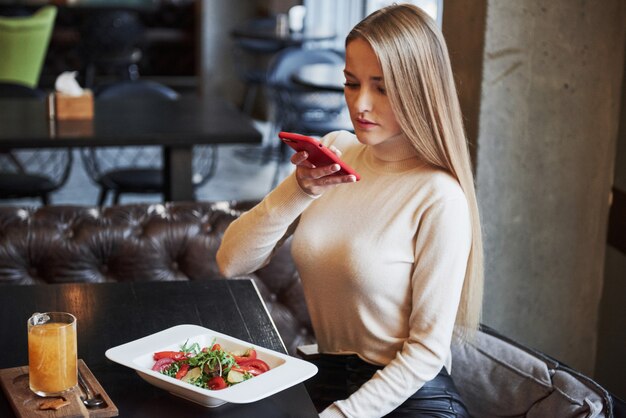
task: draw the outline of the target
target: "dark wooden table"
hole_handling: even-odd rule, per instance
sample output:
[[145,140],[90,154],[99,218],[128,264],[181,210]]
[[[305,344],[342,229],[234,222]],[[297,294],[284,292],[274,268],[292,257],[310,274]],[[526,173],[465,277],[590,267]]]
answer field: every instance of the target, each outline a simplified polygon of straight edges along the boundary
[[311,88],[330,91],[343,92],[345,79],[343,71],[344,69],[344,64],[330,64],[320,63],[318,64],[314,64],[304,65],[294,72],[292,76],[293,81],[301,85]]
[[[78,357],[82,358],[117,406],[121,417],[143,418],[176,417],[258,417],[276,418],[287,417],[302,418],[318,416],[302,383],[261,401],[249,404],[226,404],[216,408],[205,408],[172,395],[145,382],[132,370],[106,359],[104,354],[107,349],[179,324],[195,324],[245,340],[257,345],[285,353],[284,346],[253,283],[249,280],[207,280],[190,282],[148,282],[93,284],[39,285],[0,285],[0,316],[2,323],[0,330],[0,369],[28,365],[26,321],[33,312],[64,311],[74,313],[78,322]],[[0,417],[13,417],[13,412],[4,394],[0,390]]]
[[260,133],[253,125],[252,120],[224,100],[213,97],[203,99],[192,94],[173,101],[158,101],[145,99],[96,101],[94,120],[61,121],[49,120],[45,103],[26,99],[0,100],[0,151],[29,148],[53,148],[107,146],[159,145],[163,147],[164,197],[165,201],[176,201],[193,200],[192,167],[192,149],[194,144],[227,144],[260,143],[262,138]]

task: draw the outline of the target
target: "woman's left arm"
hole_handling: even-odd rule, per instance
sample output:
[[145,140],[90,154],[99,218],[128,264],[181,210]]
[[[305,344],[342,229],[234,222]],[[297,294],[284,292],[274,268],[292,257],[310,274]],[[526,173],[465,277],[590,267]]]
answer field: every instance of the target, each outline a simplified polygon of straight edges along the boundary
[[433,379],[443,367],[449,353],[461,293],[466,272],[471,244],[471,225],[467,201],[462,197],[437,202],[428,208],[422,217],[416,239],[414,271],[411,278],[412,290],[412,305],[409,334],[402,348],[388,365],[377,373],[348,399],[336,402],[320,415],[332,417],[332,413],[338,409],[347,417],[354,418],[381,417],[391,412],[422,387],[424,383]]

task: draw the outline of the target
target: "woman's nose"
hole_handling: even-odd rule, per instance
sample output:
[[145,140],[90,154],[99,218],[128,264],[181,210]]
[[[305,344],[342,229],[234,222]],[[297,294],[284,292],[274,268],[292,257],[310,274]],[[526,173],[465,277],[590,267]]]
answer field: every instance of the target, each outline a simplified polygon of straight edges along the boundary
[[361,89],[358,93],[355,102],[355,106],[359,113],[372,110],[372,104],[371,95],[367,89]]

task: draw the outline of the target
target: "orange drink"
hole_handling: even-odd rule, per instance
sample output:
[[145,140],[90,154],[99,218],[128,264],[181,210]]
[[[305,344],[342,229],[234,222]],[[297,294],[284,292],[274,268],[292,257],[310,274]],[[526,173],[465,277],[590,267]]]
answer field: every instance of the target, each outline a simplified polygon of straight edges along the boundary
[[76,318],[69,313],[51,312],[49,313],[35,313],[28,321],[29,382],[30,389],[39,396],[57,396],[77,385],[77,351]]

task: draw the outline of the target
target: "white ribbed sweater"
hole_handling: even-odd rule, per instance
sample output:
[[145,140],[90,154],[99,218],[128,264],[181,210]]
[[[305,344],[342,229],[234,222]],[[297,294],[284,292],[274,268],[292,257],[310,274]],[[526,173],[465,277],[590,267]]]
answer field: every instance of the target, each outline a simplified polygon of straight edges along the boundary
[[229,277],[254,271],[267,263],[277,242],[286,234],[289,227],[297,220],[292,246],[292,254],[301,277],[320,352],[354,354],[371,363],[386,366],[347,399],[339,401],[322,413],[323,417],[344,416],[352,418],[381,417],[392,411],[430,379],[435,377],[443,366],[451,370],[450,345],[471,243],[471,228],[467,201],[458,183],[452,176],[421,163],[405,138],[391,151],[382,152],[379,146],[363,146],[349,132],[334,132],[322,139],[325,144],[334,145],[343,152],[342,158],[362,176],[360,182],[337,186],[315,199],[303,192],[292,174],[260,203],[231,224],[224,236],[216,258],[222,272]]

